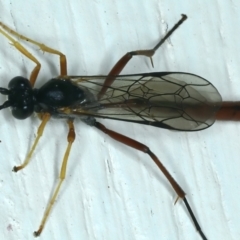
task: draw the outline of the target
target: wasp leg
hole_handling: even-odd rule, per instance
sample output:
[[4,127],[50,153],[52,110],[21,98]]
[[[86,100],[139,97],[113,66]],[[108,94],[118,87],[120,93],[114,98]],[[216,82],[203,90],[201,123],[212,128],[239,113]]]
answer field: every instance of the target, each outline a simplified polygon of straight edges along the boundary
[[[17,41],[15,40],[9,35],[0,29],[0,33],[2,33],[5,37],[9,39],[12,45],[24,55],[35,63],[36,63],[36,65],[34,69],[32,71],[30,77],[30,82],[32,86],[33,86],[35,82],[41,67],[41,65],[37,59],[25,48]],[[0,27],[1,25],[4,29],[5,24],[4,26],[0,21]]]
[[40,225],[38,230],[34,232],[34,236],[36,237],[40,235],[44,227],[48,217],[54,204],[59,192],[61,185],[65,178],[66,174],[67,165],[68,159],[72,144],[74,142],[75,138],[75,134],[73,122],[74,121],[70,120],[68,122],[69,130],[67,140],[68,140],[68,144],[62,163],[61,170],[59,175],[59,179],[57,185],[49,203],[48,204],[44,214]]
[[50,118],[50,114],[48,113],[44,113],[42,117],[42,121],[39,127],[38,126],[37,136],[27,156],[24,162],[19,166],[14,166],[12,171],[16,172],[22,169],[27,165],[28,165],[28,164],[35,149],[41,136],[42,136],[44,129],[47,123]]
[[[38,46],[43,52],[47,52],[53,54],[59,55],[60,59],[60,75],[62,76],[66,76],[67,74],[67,63],[66,56],[62,53],[61,52],[47,46],[31,39],[22,35],[11,29],[7,26],[1,22],[0,21],[0,25],[4,30],[10,34],[23,40],[31,43]],[[11,38],[10,36],[1,30],[0,30],[2,34],[8,38],[16,48],[26,56],[36,63],[38,67],[36,70],[34,69],[31,75],[30,80],[30,81],[32,85],[33,86],[35,82],[39,71],[41,66],[39,62],[19,43]],[[34,58],[35,60],[32,59]]]
[[166,40],[187,18],[187,16],[183,14],[182,13],[182,17],[167,33],[158,43],[154,48],[147,50],[138,50],[129,52],[124,55],[114,66],[109,73],[104,83],[102,88],[98,94],[98,99],[102,99],[100,98],[104,95],[108,88],[112,84],[116,77],[116,76],[120,74],[120,73],[132,57],[138,55],[149,57],[151,61],[152,66],[153,66],[153,62],[152,57],[155,53],[156,51]]
[[124,144],[128,146],[143,152],[149,155],[168,180],[178,196],[178,198],[182,198],[192,219],[197,230],[201,236],[203,240],[207,239],[202,231],[200,226],[197,221],[191,209],[185,196],[186,195],[185,193],[179,185],[171,175],[165,167],[153,152],[145,145],[139,142],[128,137],[111,130],[107,128],[102,124],[96,121],[94,126],[115,140]]

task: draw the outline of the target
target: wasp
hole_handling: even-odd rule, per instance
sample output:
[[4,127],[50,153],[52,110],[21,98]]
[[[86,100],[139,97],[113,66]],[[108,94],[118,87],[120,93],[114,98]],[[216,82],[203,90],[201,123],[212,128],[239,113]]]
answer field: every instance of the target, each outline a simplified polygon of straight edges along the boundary
[[[16,172],[27,166],[50,118],[61,119],[66,119],[68,126],[67,147],[64,155],[57,185],[47,206],[38,230],[33,233],[36,237],[41,234],[66,175],[67,164],[72,145],[75,139],[74,119],[79,119],[85,123],[103,132],[113,139],[135,149],[146,153],[154,162],[167,179],[178,196],[176,202],[182,198],[194,224],[202,239],[207,239],[200,226],[187,200],[185,192],[164,166],[157,156],[151,151],[149,147],[135,140],[109,129],[96,120],[100,118],[109,119],[148,125],[155,127],[181,131],[198,131],[210,127],[216,119],[227,120],[233,120],[238,116],[233,103],[227,102],[222,103],[222,99],[217,89],[207,80],[194,74],[182,72],[156,72],[127,75],[119,75],[128,62],[135,56],[149,57],[153,66],[152,58],[156,51],[187,18],[183,13],[181,18],[165,35],[154,48],[147,50],[137,50],[126,53],[114,66],[107,76],[75,76],[67,74],[67,60],[64,54],[52,48],[19,34],[2,23],[0,31],[11,43],[21,53],[36,64],[29,78],[18,76],[10,80],[7,88],[0,87],[0,93],[7,96],[7,100],[0,106],[0,110],[6,108],[10,108],[14,118],[22,120],[28,118],[35,112],[41,121],[33,144],[24,162],[19,166],[14,167],[12,171]],[[50,80],[38,89],[34,87],[41,65],[37,59],[19,42],[15,40],[12,36],[36,45],[44,52],[58,55],[60,60],[60,75]]]

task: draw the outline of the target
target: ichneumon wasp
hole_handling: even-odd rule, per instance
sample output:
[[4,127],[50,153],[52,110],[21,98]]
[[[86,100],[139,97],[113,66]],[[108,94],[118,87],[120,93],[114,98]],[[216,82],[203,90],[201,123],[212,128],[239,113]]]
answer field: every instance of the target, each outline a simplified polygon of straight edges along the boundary
[[[17,76],[9,82],[8,88],[0,88],[0,94],[7,95],[8,99],[1,105],[0,109],[11,107],[13,117],[20,119],[24,119],[36,113],[42,121],[38,129],[37,136],[23,164],[12,169],[17,172],[28,164],[47,123],[51,117],[66,119],[69,127],[68,138],[68,145],[64,155],[58,183],[47,207],[38,230],[33,233],[38,237],[42,231],[57,196],[62,183],[65,178],[68,158],[75,136],[73,120],[77,117],[87,124],[101,130],[112,138],[126,145],[148,154],[165,176],[177,194],[183,201],[202,239],[207,239],[201,229],[188,203],[185,193],[154,153],[146,146],[137,141],[106,128],[103,124],[99,123],[95,118],[105,118],[150,125],[171,130],[188,131],[196,131],[206,129],[214,123],[215,119],[230,120],[238,116],[234,108],[234,103],[227,102],[223,103],[220,95],[215,87],[209,82],[203,78],[193,74],[181,72],[158,72],[128,75],[119,75],[122,70],[131,58],[138,55],[149,57],[153,66],[152,57],[156,51],[177,28],[188,18],[184,14],[182,17],[156,46],[149,50],[139,50],[126,53],[114,66],[107,76],[72,76],[67,74],[67,63],[65,55],[58,51],[19,34],[2,23],[0,31],[11,43],[20,52],[36,64],[29,79]],[[11,35],[38,46],[44,52],[58,55],[60,59],[60,76],[50,80],[39,89],[33,88],[41,67],[37,59],[17,41],[13,39]]]

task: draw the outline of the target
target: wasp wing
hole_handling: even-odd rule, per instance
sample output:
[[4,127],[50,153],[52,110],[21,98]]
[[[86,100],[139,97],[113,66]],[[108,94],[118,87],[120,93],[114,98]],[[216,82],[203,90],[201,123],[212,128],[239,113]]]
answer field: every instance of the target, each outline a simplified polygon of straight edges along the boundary
[[149,73],[130,75],[121,75],[117,76],[112,85],[107,87],[105,94],[98,101],[97,96],[104,85],[105,76],[94,76],[80,77],[70,76],[72,82],[92,93],[95,99],[91,102],[72,109],[70,114],[75,116],[86,115],[101,118],[113,119],[150,125],[163,128],[186,131],[195,131],[207,128],[215,122],[214,116],[221,105],[222,98],[216,88],[208,81],[196,75],[178,72],[156,72],[154,73]]

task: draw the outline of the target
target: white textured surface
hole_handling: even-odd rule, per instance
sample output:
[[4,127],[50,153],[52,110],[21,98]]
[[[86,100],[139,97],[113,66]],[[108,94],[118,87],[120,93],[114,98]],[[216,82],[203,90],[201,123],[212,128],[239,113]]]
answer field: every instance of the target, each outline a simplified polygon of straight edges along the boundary
[[[68,74],[79,75],[106,74],[117,60],[128,51],[149,48],[155,45],[161,35],[179,19],[181,13],[187,14],[189,18],[154,57],[155,68],[152,69],[148,59],[136,58],[127,66],[123,73],[131,73],[155,71],[183,71],[197,74],[209,80],[218,88],[224,99],[231,100],[240,100],[240,32],[239,1],[204,0],[192,1],[156,0],[114,1],[110,4],[103,1],[19,1],[0,1],[0,20],[25,35],[60,50],[68,56]],[[40,239],[92,239],[139,240],[152,239],[186,240],[200,239],[181,201],[173,206],[176,195],[158,170],[148,157],[113,141],[102,133],[80,122],[76,122],[77,138],[70,156],[67,178]],[[195,133],[181,133],[120,122],[100,120],[107,126],[147,144],[164,163],[186,192],[189,201],[208,239],[215,240],[240,240],[239,170],[240,166],[240,123],[216,123],[207,130]],[[0,240],[32,239],[32,232],[37,228],[59,172],[62,157],[66,144],[66,124],[52,120],[47,127],[29,166],[17,174],[11,172],[12,167],[22,162],[34,138],[39,122],[35,117],[21,122],[13,119],[9,111],[3,110],[0,115]],[[0,70],[1,86],[6,87],[9,80],[16,75],[22,75],[28,77],[34,65],[13,48],[4,37],[0,35]],[[36,51],[36,47],[28,45],[42,63],[42,70],[38,79],[37,86],[53,76],[58,75],[58,58]],[[4,96],[0,96],[0,102],[4,102]]]

